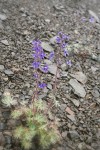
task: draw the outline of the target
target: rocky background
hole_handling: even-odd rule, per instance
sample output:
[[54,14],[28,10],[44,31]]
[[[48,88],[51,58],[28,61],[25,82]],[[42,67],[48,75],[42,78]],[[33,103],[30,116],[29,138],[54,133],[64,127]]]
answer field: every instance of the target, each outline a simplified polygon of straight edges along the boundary
[[[12,130],[16,123],[10,116],[10,109],[3,106],[1,100],[3,96],[4,91],[8,89],[16,100],[20,102],[24,100],[26,102],[30,100],[32,96],[34,87],[33,71],[31,65],[32,61],[31,48],[31,41],[36,38],[41,39],[44,43],[44,49],[47,53],[51,48],[54,49],[53,44],[55,39],[55,35],[60,31],[64,31],[64,33],[70,35],[70,40],[69,44],[70,58],[72,62],[72,67],[66,67],[65,63],[62,64],[60,71],[62,75],[59,81],[59,91],[57,97],[61,106],[53,112],[54,115],[50,116],[49,120],[53,121],[55,115],[59,122],[59,130],[62,136],[62,140],[57,145],[52,148],[52,150],[100,150],[100,0],[83,0],[85,1],[77,0],[16,0],[0,0],[0,150],[22,150],[19,143],[12,136]],[[54,74],[55,65],[47,60],[45,60],[48,64],[51,63],[51,67],[49,71],[48,78],[48,85],[44,92],[39,96],[43,99],[46,99],[46,96],[49,95],[50,91],[52,88],[53,81],[51,80]],[[94,18],[94,22],[90,24],[89,20],[92,15]],[[34,146],[31,150],[37,150]]]

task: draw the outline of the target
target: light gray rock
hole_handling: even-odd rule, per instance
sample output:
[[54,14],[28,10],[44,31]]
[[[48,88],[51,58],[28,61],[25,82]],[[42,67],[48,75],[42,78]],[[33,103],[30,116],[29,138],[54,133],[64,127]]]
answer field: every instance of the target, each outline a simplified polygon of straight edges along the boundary
[[54,37],[50,39],[50,43],[54,45],[56,42],[56,40],[57,36],[54,36]]
[[65,138],[66,138],[68,132],[67,131],[63,131],[65,132],[62,132],[62,137]]
[[44,63],[46,63],[48,65],[52,65],[52,62],[50,60],[46,59],[44,59]]
[[80,103],[79,101],[75,99],[71,99],[72,103],[77,107],[79,107]]
[[64,72],[67,68],[67,67],[66,63],[63,63],[61,66],[61,68]]
[[41,45],[44,50],[48,52],[54,51],[54,48],[48,43],[50,42],[42,42]]
[[9,46],[9,44],[7,40],[1,40],[1,44],[2,43],[7,46]]
[[[48,70],[51,74],[56,75],[57,68],[56,64],[53,64],[48,66]],[[59,73],[58,72],[57,77],[59,77]]]
[[93,17],[94,17],[97,22],[99,23],[100,21],[99,17],[97,15],[94,11],[90,10],[89,9],[89,14]]
[[4,65],[0,65],[0,71],[2,72],[4,69]]
[[81,144],[80,142],[77,148],[79,150],[86,150],[86,145],[83,141]]
[[93,89],[92,94],[95,98],[99,98],[99,91],[97,89]]
[[67,116],[70,120],[76,124],[76,120],[74,115],[67,115]]
[[9,69],[4,71],[6,75],[10,75],[8,76],[15,74],[10,70]]
[[69,84],[73,87],[74,91],[75,94],[81,97],[85,97],[86,93],[86,92],[83,86],[75,79],[70,79]]
[[0,20],[4,21],[5,20],[7,19],[7,16],[4,14],[0,14]]
[[83,84],[85,84],[87,82],[87,78],[85,74],[82,72],[78,72],[80,71],[76,72],[74,73],[76,74],[70,74],[70,75]]

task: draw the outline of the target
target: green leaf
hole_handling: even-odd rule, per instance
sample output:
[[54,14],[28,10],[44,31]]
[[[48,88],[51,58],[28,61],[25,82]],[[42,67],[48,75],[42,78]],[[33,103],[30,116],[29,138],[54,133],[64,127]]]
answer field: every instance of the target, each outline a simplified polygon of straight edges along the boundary
[[11,115],[13,119],[17,119],[24,113],[20,110],[14,110]]
[[17,101],[13,100],[13,99],[10,94],[9,92],[5,92],[2,100],[2,103],[8,107],[11,107],[11,105],[16,105],[17,103]]
[[46,116],[45,118],[42,114],[36,114],[34,118],[34,121],[35,119],[38,123],[42,124],[40,123],[43,123],[47,122]]
[[39,110],[44,110],[46,106],[45,105],[43,101],[41,100],[37,100],[39,101],[35,101],[34,106]]
[[17,127],[14,131],[14,137],[17,138],[21,139],[22,137],[24,128],[21,126]]

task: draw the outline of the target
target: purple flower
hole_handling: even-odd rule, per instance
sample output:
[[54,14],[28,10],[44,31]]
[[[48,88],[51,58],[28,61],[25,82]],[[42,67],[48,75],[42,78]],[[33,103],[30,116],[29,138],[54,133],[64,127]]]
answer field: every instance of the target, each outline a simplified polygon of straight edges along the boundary
[[34,73],[33,76],[36,78],[38,78],[38,74]]
[[52,59],[54,56],[54,51],[52,51],[49,56],[49,60],[53,60]]
[[40,59],[44,59],[44,58],[46,55],[43,50],[41,53],[40,51]]
[[67,43],[63,43],[62,46],[62,48],[65,48],[67,45]]
[[48,85],[45,83],[39,83],[38,87],[43,89],[44,88]]
[[64,50],[64,55],[65,57],[69,55],[67,50],[65,48]]
[[87,20],[85,19],[87,18],[83,17],[80,19],[84,22]]
[[90,23],[94,23],[95,21],[94,17],[91,17],[89,20]]
[[35,47],[41,44],[41,41],[37,40],[33,40],[35,41],[32,41],[32,45]]
[[62,34],[62,39],[65,40],[69,40],[69,36],[65,34]]
[[34,69],[38,69],[40,65],[40,62],[33,62],[32,65]]
[[58,44],[62,43],[61,42],[61,38],[58,36],[57,35],[56,42]]
[[67,63],[67,65],[71,67],[72,65],[71,60],[69,60],[65,63]]
[[45,64],[45,65],[42,69],[43,72],[46,73],[48,72],[48,65]]

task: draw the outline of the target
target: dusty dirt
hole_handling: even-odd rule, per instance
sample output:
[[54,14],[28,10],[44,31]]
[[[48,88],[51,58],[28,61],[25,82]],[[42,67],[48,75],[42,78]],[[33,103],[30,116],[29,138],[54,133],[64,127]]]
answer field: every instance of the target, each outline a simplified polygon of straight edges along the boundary
[[[54,150],[100,150],[100,21],[99,23],[98,18],[100,19],[100,0],[89,0],[87,1],[73,0],[18,0],[0,0],[0,150],[22,150],[17,140],[16,143],[12,136],[11,132],[15,123],[10,117],[10,109],[3,107],[1,100],[3,93],[5,89],[9,89],[15,99],[22,101],[22,100],[27,101],[31,99],[34,86],[33,71],[31,65],[32,61],[31,48],[31,40],[38,38],[44,41],[48,41],[60,31],[62,31],[70,36],[70,40],[69,45],[73,45],[74,47],[70,57],[72,61],[72,67],[68,67],[65,70],[62,65],[61,70],[65,76],[60,79],[59,90],[57,97],[60,103],[60,107],[56,111],[53,112],[59,120],[59,130],[62,136],[62,141],[51,149]],[[90,17],[89,10],[93,11],[96,15],[94,24],[89,22]],[[79,71],[85,75],[86,82],[82,80],[75,76],[78,71]],[[49,88],[47,88],[46,93],[40,96],[45,99],[48,94],[52,86],[52,82],[50,80],[49,84]],[[77,84],[77,82],[82,91],[75,89],[73,85]],[[75,42],[80,44],[80,48],[75,47]],[[79,96],[84,94],[83,89],[86,93],[85,96]],[[49,78],[52,79],[52,75],[48,74]],[[82,17],[85,17],[86,21],[83,21]],[[37,148],[33,147],[32,150],[37,150]],[[74,113],[74,116],[70,115]],[[51,119],[53,122],[53,116]],[[76,53],[76,49],[78,50]],[[82,53],[80,52],[82,49]],[[84,84],[81,82],[85,82]]]

